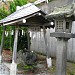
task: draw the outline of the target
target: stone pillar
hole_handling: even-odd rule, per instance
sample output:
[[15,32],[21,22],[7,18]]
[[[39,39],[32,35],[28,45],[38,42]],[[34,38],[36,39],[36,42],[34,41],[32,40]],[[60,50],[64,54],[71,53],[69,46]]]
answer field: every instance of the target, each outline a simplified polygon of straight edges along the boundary
[[18,36],[18,30],[19,32],[18,27],[16,27],[14,40],[13,53],[12,63],[10,69],[10,75],[16,75],[17,70],[16,57],[17,48]]
[[3,26],[3,31],[1,43],[0,54],[0,65],[2,61],[2,53],[4,42],[5,30],[5,26]]
[[62,39],[58,38],[57,39],[57,47],[56,51],[57,49],[56,55],[56,59],[57,57],[56,62],[56,75],[66,75],[66,68],[67,56],[67,45],[68,39],[60,38]]

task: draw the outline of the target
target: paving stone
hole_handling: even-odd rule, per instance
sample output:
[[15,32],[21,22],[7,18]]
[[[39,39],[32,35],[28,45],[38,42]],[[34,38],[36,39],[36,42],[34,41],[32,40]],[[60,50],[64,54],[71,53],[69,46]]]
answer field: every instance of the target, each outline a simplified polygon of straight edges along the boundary
[[9,70],[4,64],[0,64],[0,75],[10,75],[10,71]]

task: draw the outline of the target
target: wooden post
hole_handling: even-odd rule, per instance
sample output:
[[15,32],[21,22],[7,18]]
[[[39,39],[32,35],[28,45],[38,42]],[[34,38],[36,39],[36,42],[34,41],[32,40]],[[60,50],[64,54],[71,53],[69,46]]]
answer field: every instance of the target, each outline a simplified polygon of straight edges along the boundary
[[45,46],[46,56],[49,57],[49,53],[47,41],[46,32],[45,26],[43,26],[43,30],[44,36]]
[[46,63],[48,68],[50,68],[52,66],[52,62],[50,56],[49,57],[49,52],[47,40],[46,31],[45,26],[43,26],[44,37],[45,43],[45,49],[47,58],[46,59]]
[[5,30],[5,26],[3,26],[3,31],[1,43],[0,54],[0,65],[2,61],[2,53],[4,42]]
[[16,27],[15,32],[14,42],[13,51],[13,55],[12,62],[13,60],[16,64],[16,55],[17,49],[18,37],[18,30],[19,32],[18,27]]
[[18,27],[16,27],[14,40],[13,53],[12,63],[10,69],[10,75],[16,75],[17,70],[16,57],[17,49],[18,37],[18,30],[19,32]]

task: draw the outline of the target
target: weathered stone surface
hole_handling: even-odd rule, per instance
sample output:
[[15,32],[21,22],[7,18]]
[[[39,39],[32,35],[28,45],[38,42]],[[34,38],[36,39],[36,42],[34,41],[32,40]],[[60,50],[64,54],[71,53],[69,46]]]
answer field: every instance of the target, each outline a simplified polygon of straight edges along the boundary
[[22,57],[24,62],[28,65],[31,65],[35,63],[37,59],[37,55],[34,53],[36,52],[26,51],[23,55]]
[[0,75],[10,75],[10,73],[9,68],[4,65],[5,64],[0,64]]
[[66,68],[67,56],[67,42],[69,42],[64,40],[64,39],[59,40],[61,39],[57,39],[57,51],[56,58],[57,56],[56,65],[56,75],[66,75]]
[[60,7],[61,7],[72,4],[73,1],[75,2],[75,0],[54,0],[53,1],[48,3],[48,4],[41,5],[40,7],[40,5],[37,7],[41,8],[44,12],[48,14],[52,12],[56,6],[57,8]]
[[23,57],[23,54],[21,50],[17,52],[17,63],[19,63],[23,62],[22,55]]

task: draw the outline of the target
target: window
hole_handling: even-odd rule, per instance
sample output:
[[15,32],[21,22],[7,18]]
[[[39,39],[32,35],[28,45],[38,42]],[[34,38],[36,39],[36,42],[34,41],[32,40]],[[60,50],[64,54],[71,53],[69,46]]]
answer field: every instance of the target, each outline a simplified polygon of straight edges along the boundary
[[63,29],[63,21],[58,21],[56,22],[57,24],[57,29]]

